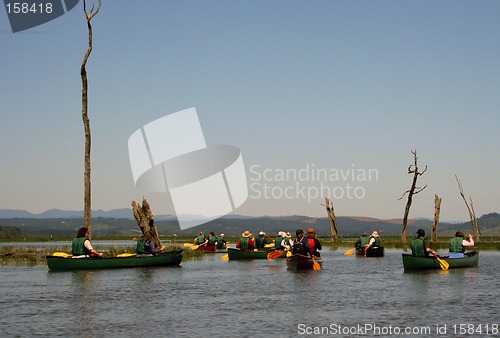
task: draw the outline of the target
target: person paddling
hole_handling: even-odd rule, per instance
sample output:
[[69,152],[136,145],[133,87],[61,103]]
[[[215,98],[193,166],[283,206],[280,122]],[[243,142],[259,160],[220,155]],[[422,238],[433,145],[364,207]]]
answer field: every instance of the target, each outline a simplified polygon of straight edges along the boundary
[[76,237],[72,241],[72,255],[75,256],[84,256],[82,255],[93,257],[102,257],[104,253],[99,253],[93,248],[91,243],[88,237],[89,235],[89,231],[87,227],[81,227],[78,231]]
[[251,238],[252,234],[247,230],[246,231],[242,233],[241,237],[238,241],[236,245],[236,248],[246,251],[251,251],[255,249],[255,243],[253,238]]

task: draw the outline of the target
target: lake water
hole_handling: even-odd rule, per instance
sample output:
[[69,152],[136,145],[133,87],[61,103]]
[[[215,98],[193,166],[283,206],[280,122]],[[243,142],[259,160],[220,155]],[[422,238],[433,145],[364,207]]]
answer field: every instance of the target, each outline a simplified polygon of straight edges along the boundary
[[500,309],[500,251],[481,251],[479,267],[446,271],[439,270],[404,273],[400,249],[388,249],[384,258],[367,258],[342,255],[348,248],[340,248],[335,251],[323,250],[324,263],[321,271],[296,272],[287,270],[284,260],[226,261],[220,260],[221,254],[208,254],[202,259],[182,262],[180,267],[120,269],[116,270],[61,272],[49,272],[46,266],[24,267],[0,266],[1,283],[0,300],[0,337],[58,337],[193,337],[197,336],[254,337],[355,337],[369,336],[430,337],[500,337],[498,329]]

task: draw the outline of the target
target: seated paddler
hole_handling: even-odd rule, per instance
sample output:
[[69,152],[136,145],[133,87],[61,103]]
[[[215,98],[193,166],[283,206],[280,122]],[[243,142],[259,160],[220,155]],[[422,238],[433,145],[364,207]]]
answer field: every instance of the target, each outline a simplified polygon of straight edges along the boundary
[[89,239],[89,231],[87,227],[81,227],[78,231],[76,237],[72,241],[72,255],[75,256],[103,257],[103,254],[98,252],[93,248],[91,243]]
[[165,250],[166,246],[157,247],[150,233],[151,232],[146,232],[137,242],[136,248],[136,252],[138,256],[158,255],[162,250]]
[[243,232],[241,236],[236,245],[236,249],[237,248],[244,251],[253,251],[255,248],[255,242],[250,231],[246,230],[247,231]]
[[464,256],[465,248],[468,247],[472,247],[474,246],[474,242],[473,237],[470,233],[468,236],[468,240],[464,240],[464,233],[460,231],[458,231],[455,235],[450,241],[449,254],[449,258],[463,258]]

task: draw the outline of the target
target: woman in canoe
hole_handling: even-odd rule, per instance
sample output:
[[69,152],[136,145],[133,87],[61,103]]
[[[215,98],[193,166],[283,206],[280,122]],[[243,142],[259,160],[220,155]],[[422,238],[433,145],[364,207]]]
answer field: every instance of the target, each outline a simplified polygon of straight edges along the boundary
[[315,229],[313,228],[308,228],[307,238],[309,249],[311,256],[315,256],[317,257],[321,256],[318,250],[321,250],[322,248],[320,241],[316,238]]
[[72,256],[80,256],[84,255],[94,257],[101,257],[104,255],[98,252],[93,248],[91,243],[88,238],[89,234],[89,231],[87,227],[81,227],[78,231],[76,237],[72,241]]
[[473,238],[471,234],[468,235],[469,240],[468,241],[464,239],[464,233],[460,231],[457,231],[455,237],[450,240],[449,257],[450,258],[464,258],[464,254],[466,246],[467,247],[472,247],[474,246],[474,242]]
[[167,247],[163,246],[157,248],[154,242],[150,233],[148,232],[147,232],[137,241],[136,252],[139,256],[153,255],[157,255],[163,250]]

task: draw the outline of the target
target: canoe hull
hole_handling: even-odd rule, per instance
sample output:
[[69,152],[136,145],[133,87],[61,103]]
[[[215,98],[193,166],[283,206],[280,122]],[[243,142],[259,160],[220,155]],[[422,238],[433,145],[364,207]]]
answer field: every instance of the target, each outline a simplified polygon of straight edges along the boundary
[[[414,257],[410,254],[402,254],[403,261],[403,265],[405,270],[414,270],[437,269],[441,269],[439,261],[435,257],[431,256],[427,257]],[[464,258],[455,258],[451,259],[448,257],[441,257],[439,258],[445,261],[449,264],[449,269],[456,268],[460,268],[473,267],[478,265],[479,253],[474,251],[472,252],[466,253]]]
[[[286,258],[287,268],[293,270],[313,270],[313,265],[314,263],[312,259],[299,255],[293,255],[291,256]],[[322,266],[322,257],[315,257],[314,260]]]
[[136,257],[122,257],[100,258],[66,258],[55,256],[47,256],[47,262],[49,270],[56,271],[81,270],[96,269],[109,269],[122,268],[145,267],[170,266],[178,266],[182,260],[182,250],[163,253],[156,256]]
[[[266,250],[250,251],[246,251],[233,248],[228,248],[227,251],[229,259],[230,260],[240,260],[261,259],[267,259],[267,255],[274,250]],[[285,258],[286,254],[282,254],[281,258]]]
[[[370,247],[366,252],[366,257],[383,257],[384,255],[384,247],[382,246],[378,247]],[[364,253],[364,248],[356,248],[356,255],[359,256],[365,256]]]

